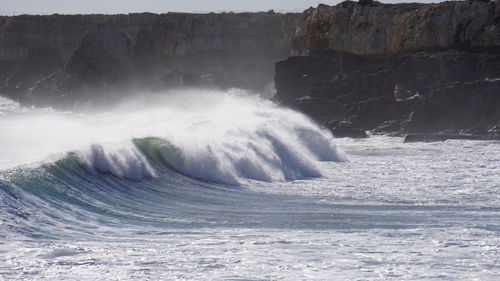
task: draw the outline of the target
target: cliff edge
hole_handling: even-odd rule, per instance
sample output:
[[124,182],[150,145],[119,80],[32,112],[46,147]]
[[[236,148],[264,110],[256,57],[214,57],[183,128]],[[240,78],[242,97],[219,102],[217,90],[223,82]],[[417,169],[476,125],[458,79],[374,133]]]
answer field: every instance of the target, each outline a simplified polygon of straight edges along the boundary
[[268,91],[274,83],[276,91],[275,101],[300,110],[333,131],[335,135],[365,136],[364,131],[387,133],[500,136],[500,1],[475,0],[446,2],[435,4],[385,4],[371,0],[362,0],[358,2],[347,1],[334,6],[321,5],[298,14],[258,13],[187,14],[183,13],[111,15],[71,15],[0,17],[0,94],[29,105],[45,105],[67,107],[94,102],[105,104],[130,93],[181,87],[243,88],[259,92]]
[[332,7],[324,5],[306,11],[297,23],[292,42],[292,57],[277,63],[275,77],[277,92],[275,99],[286,105],[299,109],[332,130],[338,136],[364,136],[359,131],[368,130],[373,132],[418,134],[477,135],[500,135],[500,11],[498,2],[482,1],[447,2],[436,4],[384,4],[366,0],[358,2],[344,2]]
[[410,53],[418,51],[446,49],[475,50],[494,49],[498,51],[500,46],[500,35],[498,17],[499,11],[495,1],[456,1],[433,4],[408,3],[400,4],[384,4],[374,1],[366,0],[361,2],[347,1],[334,6],[320,5],[316,8],[306,10],[297,25],[293,38],[292,55],[308,56],[326,50],[330,50],[359,55],[381,55]]
[[124,91],[143,90],[159,90],[167,88],[204,86],[222,88],[239,87],[261,92],[272,84],[275,62],[285,58],[290,54],[292,31],[299,14],[282,14],[268,12],[258,13],[187,14],[183,13],[111,15],[65,15],[0,17],[0,94],[20,101],[25,104],[68,105],[110,95],[123,95]]

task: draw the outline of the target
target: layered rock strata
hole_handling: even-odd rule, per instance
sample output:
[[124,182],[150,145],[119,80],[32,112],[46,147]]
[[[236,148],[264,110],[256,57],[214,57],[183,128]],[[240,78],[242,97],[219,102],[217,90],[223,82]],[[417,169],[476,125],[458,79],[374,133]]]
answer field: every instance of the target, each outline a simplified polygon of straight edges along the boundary
[[438,4],[406,4],[386,5],[371,1],[363,1],[363,3],[345,2],[333,7],[323,5],[306,11],[298,23],[292,42],[292,52],[295,56],[276,64],[276,99],[284,104],[300,109],[335,132],[340,124],[345,128],[348,123],[354,132],[360,129],[381,132],[415,133],[422,134],[435,133],[480,135],[497,134],[500,118],[500,13],[495,3],[486,1],[450,2]]
[[123,91],[133,89],[152,90],[186,86],[202,86],[223,88],[238,87],[263,92],[272,82],[275,62],[288,56],[290,52],[292,31],[299,14],[280,14],[269,12],[261,13],[185,14],[181,13],[113,15],[83,15],[21,16],[0,18],[0,94],[22,101],[27,104],[49,104],[82,102],[104,95],[120,95]]
[[374,1],[367,1],[359,2],[347,1],[334,6],[323,5],[306,10],[298,23],[294,34],[292,55],[313,55],[326,49],[341,52],[360,55],[380,55],[410,53],[421,50],[457,49],[470,50],[499,49],[500,39],[497,4],[492,1],[458,1],[429,4],[412,3],[406,4],[384,4]]
[[481,0],[447,2],[436,4],[384,4],[369,0],[357,2],[344,2],[334,6],[321,5],[299,14],[256,13],[194,14],[173,13],[165,14],[34,16],[0,17],[0,94],[30,105],[72,106],[98,100],[112,102],[129,92],[152,91],[178,87],[211,87],[224,88],[237,87],[263,92],[274,82],[276,86],[275,100],[301,110],[339,135],[365,137],[363,130],[420,134],[433,133],[483,135],[500,135],[500,2]]

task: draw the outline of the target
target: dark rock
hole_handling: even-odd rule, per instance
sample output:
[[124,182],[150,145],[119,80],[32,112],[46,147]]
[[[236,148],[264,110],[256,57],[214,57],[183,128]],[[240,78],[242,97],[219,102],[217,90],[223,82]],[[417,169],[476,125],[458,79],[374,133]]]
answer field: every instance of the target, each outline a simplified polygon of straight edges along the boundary
[[83,38],[81,43],[63,69],[69,75],[62,81],[60,87],[65,90],[70,90],[84,86],[93,87],[101,87],[110,84],[117,84],[126,81],[132,77],[132,64],[129,57],[130,49],[130,44],[124,33],[118,30],[107,27],[99,27],[96,31],[89,33]]
[[483,135],[488,135],[490,129],[484,126],[474,126],[476,127],[472,127],[465,130],[462,132],[466,135],[480,135],[485,136]]
[[378,55],[399,54],[420,51],[443,49],[498,49],[500,36],[498,32],[498,8],[495,14],[495,4],[491,2],[450,1],[436,4],[406,3],[391,5],[378,3],[367,0],[359,3],[347,1],[331,7],[324,5],[305,11],[294,34],[292,54],[305,56],[314,55],[324,50],[331,50],[344,53],[363,55]]
[[[38,80],[51,74],[61,67],[63,63],[62,60],[57,52],[51,49],[41,47],[39,48],[35,48],[29,51],[25,60],[15,62],[11,71],[5,79],[5,84],[0,85],[0,93],[3,93],[7,97],[15,99],[20,96],[23,96]],[[22,98],[20,101],[24,101]]]
[[449,128],[462,129],[467,129],[476,128],[478,134],[477,127],[492,126],[500,120],[500,81],[474,81],[470,82],[456,82],[444,87],[433,90],[422,102],[413,107],[413,111],[410,117],[403,126],[403,129],[408,132],[437,132],[445,130]]
[[[135,88],[142,90],[159,90],[196,85],[208,87],[227,88],[237,87],[259,92],[266,90],[272,82],[275,62],[288,56],[291,46],[291,38],[296,21],[301,14],[272,13],[259,13],[187,14],[183,13],[111,15],[68,15],[0,17],[0,88],[0,95],[8,96],[25,104],[46,105],[55,102],[61,104],[84,103],[93,98],[125,94],[124,90]],[[44,57],[54,62],[55,66],[44,63],[37,63],[31,52],[47,50],[52,53]],[[20,71],[19,65],[33,65]]]
[[500,136],[496,136],[474,135],[453,135],[431,134],[424,134],[420,135],[416,134],[406,135],[404,141],[405,143],[416,142],[437,142],[449,140],[470,140],[493,141],[500,141]]
[[373,7],[383,4],[377,1],[371,0],[359,0],[358,3],[359,5],[364,6],[368,6]]
[[488,132],[489,135],[498,136],[500,136],[500,122],[498,123],[494,126],[489,129]]
[[490,78],[500,76],[500,54],[495,53],[431,52],[423,54],[392,56],[356,56],[332,52],[326,52],[321,55],[302,57],[292,57],[285,61],[277,63],[275,80],[277,92],[275,99],[284,104],[301,110],[320,123],[333,119],[338,120],[348,120],[358,127],[379,132],[435,133],[454,128],[460,131],[479,126],[491,127],[500,120],[500,80]]
[[286,105],[302,110],[317,121],[324,124],[325,120],[348,120],[353,126],[380,132],[401,132],[434,136],[436,133],[445,132],[450,136],[490,136],[490,129],[500,121],[500,85],[496,82],[500,75],[500,15],[497,2],[483,1],[458,1],[427,5],[414,3],[392,5],[382,4],[369,0],[357,2],[347,1],[334,6],[320,5],[316,8],[307,10],[299,21],[292,42],[292,54],[296,56],[276,64],[275,84],[277,91],[275,99]]
[[344,110],[341,103],[335,101],[329,100],[324,100],[317,98],[305,97],[297,100],[295,109],[297,109],[306,114],[310,116],[317,116],[316,122],[317,121],[322,124],[325,124],[329,121],[342,119],[344,115]]
[[398,120],[387,120],[378,125],[373,131],[373,132],[378,133],[388,133],[399,132],[401,129],[401,122]]
[[105,100],[111,101],[115,98],[113,94],[124,93],[125,89],[130,86],[131,79],[133,79],[133,71],[132,64],[129,58],[130,48],[130,43],[123,32],[107,27],[99,27],[98,29],[86,35],[65,66],[58,72],[38,82],[30,91],[28,98],[28,102],[38,104],[44,103],[44,99],[50,100],[50,104],[60,106],[72,105],[81,102],[87,102],[92,100],[97,103],[101,103]]
[[396,84],[394,88],[394,99],[399,102],[407,100],[413,98],[418,98],[418,93],[414,91],[406,89],[406,88],[398,84]]
[[348,121],[333,121],[328,124],[328,127],[334,136],[340,138],[346,137],[353,138],[367,138],[368,136],[366,132],[362,129],[355,126],[350,122]]
[[387,97],[375,97],[357,103],[345,105],[349,108],[346,112],[348,118],[357,125],[367,129],[372,130],[389,120],[398,120],[400,123],[404,117],[409,113],[409,108],[402,103],[399,103]]
[[[496,135],[500,114],[500,17],[499,2],[461,1],[432,4],[411,3],[391,5],[369,0],[357,2],[347,1],[334,6],[320,5],[301,14],[260,13],[194,14],[172,13],[161,15],[150,14],[67,16],[34,16],[0,17],[0,93],[27,104],[63,104],[85,103],[91,100],[110,100],[136,88],[154,90],[183,86],[230,88],[239,87],[261,92],[271,84],[274,63],[285,58],[290,54],[295,55],[274,66],[276,91],[275,100],[304,112],[323,125],[334,119],[331,128],[337,130],[337,134],[354,134],[355,128],[385,132],[401,131],[413,134],[433,134],[446,131],[450,135],[468,133],[474,135]],[[351,122],[342,125],[339,120]]]

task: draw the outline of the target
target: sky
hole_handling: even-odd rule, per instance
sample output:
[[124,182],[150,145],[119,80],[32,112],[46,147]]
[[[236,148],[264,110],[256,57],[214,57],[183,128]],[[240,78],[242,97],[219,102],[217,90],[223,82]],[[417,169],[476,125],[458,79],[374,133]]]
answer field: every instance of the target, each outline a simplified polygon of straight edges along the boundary
[[[51,14],[55,13],[64,14],[81,14],[98,13],[111,14],[122,13],[145,12],[161,13],[172,12],[195,12],[248,11],[266,11],[272,9],[276,11],[302,11],[310,7],[315,7],[320,3],[332,5],[339,3],[341,0],[0,0],[0,14],[5,15],[34,14]],[[381,0],[386,3],[395,2],[432,2],[432,0]]]

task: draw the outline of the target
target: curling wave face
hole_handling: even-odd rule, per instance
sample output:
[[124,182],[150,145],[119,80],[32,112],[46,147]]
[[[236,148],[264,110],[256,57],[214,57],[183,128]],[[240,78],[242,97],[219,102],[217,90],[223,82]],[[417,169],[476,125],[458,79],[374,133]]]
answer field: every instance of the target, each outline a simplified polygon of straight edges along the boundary
[[75,152],[81,164],[91,170],[112,174],[117,177],[135,180],[157,176],[158,171],[151,165],[150,161],[157,161],[185,175],[207,181],[232,185],[238,185],[242,180],[283,181],[322,176],[322,171],[317,161],[338,161],[344,158],[332,142],[332,136],[303,115],[288,109],[280,108],[271,102],[238,90],[224,92],[214,91],[185,90],[164,95],[153,95],[129,100],[104,113],[94,113],[78,114],[66,112],[58,112],[48,109],[22,109],[7,100],[0,101],[0,125],[3,137],[0,141],[0,168],[6,169],[21,164],[57,161],[67,156],[67,152]]
[[[348,154],[349,162],[329,162],[343,158],[332,143],[332,137],[301,114],[278,107],[270,102],[236,92],[185,91],[171,94],[166,98],[150,96],[131,101],[106,112],[81,114],[58,112],[48,109],[23,109],[8,100],[0,101],[0,219],[0,275],[9,280],[47,279],[51,280],[146,279],[188,279],[192,280],[261,279],[264,271],[268,279],[328,279],[334,276],[362,279],[374,278],[426,279],[444,276],[441,268],[447,268],[447,279],[495,280],[499,240],[499,163],[500,147],[497,142],[451,141],[439,143],[403,143],[402,139],[378,136],[360,140],[342,139],[335,140]],[[325,176],[307,180],[287,181],[320,175]]]
[[[0,142],[0,206],[0,223],[5,231],[0,237],[16,233],[31,237],[74,237],[74,233],[95,235],[122,231],[125,226],[158,226],[162,229],[170,225],[207,225],[215,221],[227,223],[249,221],[248,214],[220,216],[220,212],[226,213],[227,209],[218,206],[234,206],[252,211],[257,200],[264,206],[277,204],[263,202],[252,193],[231,187],[253,181],[268,182],[279,182],[323,176],[320,161],[338,161],[344,158],[332,142],[332,136],[303,115],[288,109],[280,108],[271,102],[243,92],[189,91],[184,90],[163,96],[153,95],[129,100],[104,113],[81,113],[59,112],[49,109],[24,109],[7,100],[0,101],[0,126],[3,136]],[[257,210],[258,221],[265,224],[270,216]],[[232,189],[231,193],[226,192],[228,187]]]

